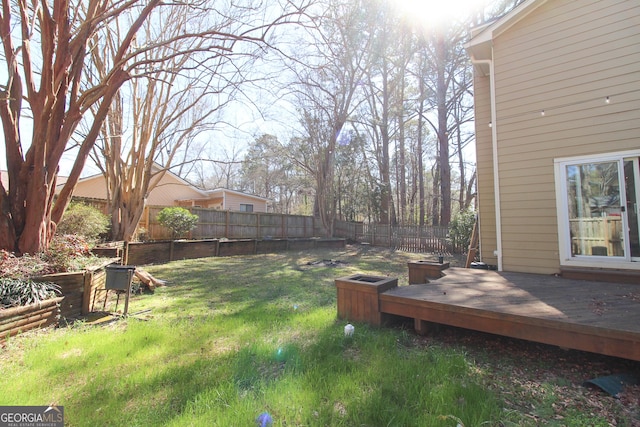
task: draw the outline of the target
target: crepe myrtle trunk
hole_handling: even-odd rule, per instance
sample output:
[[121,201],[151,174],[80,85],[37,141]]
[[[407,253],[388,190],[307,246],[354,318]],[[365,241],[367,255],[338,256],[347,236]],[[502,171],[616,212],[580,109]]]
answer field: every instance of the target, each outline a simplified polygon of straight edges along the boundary
[[[66,1],[17,2],[18,14],[10,6],[10,2],[3,0],[0,18],[0,39],[5,61],[1,62],[6,80],[0,87],[0,111],[7,164],[7,182],[0,182],[0,248],[19,254],[42,252],[47,249],[71,197],[89,153],[94,145],[114,95],[130,76],[125,70],[125,57],[137,31],[161,0],[151,0],[146,3],[130,27],[118,50],[112,69],[107,78],[91,89],[81,91],[86,56],[89,42],[104,22],[112,16],[107,3],[88,2],[84,21],[71,25],[75,12]],[[69,177],[58,196],[54,199],[59,165],[68,144],[88,108],[93,105],[97,107],[88,131],[78,149]],[[21,127],[20,121],[25,116],[31,116],[30,136],[24,137],[28,127]],[[36,44],[39,50],[35,56],[31,50]],[[33,37],[40,37],[34,44],[30,43]]]

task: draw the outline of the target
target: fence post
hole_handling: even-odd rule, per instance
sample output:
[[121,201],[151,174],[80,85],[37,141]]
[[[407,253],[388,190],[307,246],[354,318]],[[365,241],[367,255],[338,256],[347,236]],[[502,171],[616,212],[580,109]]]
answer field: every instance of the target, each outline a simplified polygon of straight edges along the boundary
[[83,277],[83,291],[81,313],[84,315],[90,313],[92,304],[92,299],[95,295],[92,288],[93,279],[94,271],[85,270]]
[[150,211],[149,206],[145,206],[144,208],[145,226],[145,227],[147,231],[147,235],[151,234],[150,233]]
[[257,213],[256,216],[256,240],[259,239],[260,239],[260,223],[261,217],[260,213]]
[[123,265],[128,265],[129,249],[129,243],[128,241],[124,241],[123,246],[123,255],[122,253],[120,264]]

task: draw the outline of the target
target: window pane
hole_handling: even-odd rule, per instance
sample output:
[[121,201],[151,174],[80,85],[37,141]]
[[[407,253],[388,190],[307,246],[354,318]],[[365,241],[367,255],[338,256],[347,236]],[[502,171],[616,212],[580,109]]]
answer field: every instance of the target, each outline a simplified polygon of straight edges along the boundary
[[622,220],[621,213],[618,162],[605,162],[573,165],[567,166],[567,182],[569,218],[572,256],[580,255],[587,256],[624,256],[624,243],[622,239]]
[[639,225],[640,213],[638,209],[638,190],[636,183],[636,179],[639,174],[638,165],[639,158],[634,159],[625,159],[624,164],[624,168],[626,199],[627,204],[626,209],[628,217],[629,227],[629,236],[631,255],[632,259],[640,257],[640,229]]

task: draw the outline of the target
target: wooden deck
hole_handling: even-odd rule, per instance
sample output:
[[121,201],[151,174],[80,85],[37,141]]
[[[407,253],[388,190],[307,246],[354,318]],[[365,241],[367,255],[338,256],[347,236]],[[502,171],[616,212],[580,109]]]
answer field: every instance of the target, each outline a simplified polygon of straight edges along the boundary
[[[640,284],[623,284],[564,279],[559,277],[458,268],[444,270],[444,276],[424,284],[395,287],[377,293],[377,312],[370,323],[377,324],[386,314],[413,318],[417,333],[426,333],[430,322],[444,324],[569,348],[640,361]],[[337,279],[339,317],[352,320],[369,321],[365,318],[352,319],[351,313],[364,313],[372,311],[358,306],[366,304],[366,300],[342,292]]]

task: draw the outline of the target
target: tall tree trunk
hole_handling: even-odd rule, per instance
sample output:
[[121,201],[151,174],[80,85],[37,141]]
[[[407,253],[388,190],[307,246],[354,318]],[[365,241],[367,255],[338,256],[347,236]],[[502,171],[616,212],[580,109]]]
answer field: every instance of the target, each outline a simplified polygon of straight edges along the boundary
[[400,93],[398,97],[399,101],[397,106],[398,110],[398,115],[397,119],[398,123],[398,164],[399,162],[397,176],[399,191],[398,207],[400,223],[404,224],[407,219],[407,215],[406,211],[407,207],[407,194],[406,171],[405,129],[402,102],[404,98],[404,78],[401,78],[400,89]]
[[436,96],[437,118],[437,135],[439,148],[440,192],[441,200],[439,224],[447,226],[451,219],[451,175],[449,159],[449,147],[447,123],[448,112],[447,107],[446,62],[447,59],[445,39],[443,34],[437,34],[435,42],[437,73],[437,85]]
[[473,201],[476,200],[474,188],[475,188],[476,170],[474,170],[470,179],[467,184],[467,188],[465,193],[466,195],[463,206],[462,210],[467,210],[470,208]]
[[419,106],[417,130],[417,150],[416,155],[417,159],[418,191],[418,196],[419,218],[418,222],[420,226],[424,226],[426,216],[424,179],[423,150],[423,138],[425,106],[425,89],[424,78],[419,78]]
[[[159,4],[159,0],[151,0],[143,7],[128,29],[127,36],[119,47],[117,60],[108,77],[92,88],[83,87],[88,42],[112,16],[109,3],[89,2],[79,15],[66,1],[53,1],[15,2],[15,10],[9,1],[3,1],[0,17],[0,31],[8,83],[0,98],[0,117],[2,121],[9,176],[9,191],[0,184],[0,205],[2,209],[0,224],[0,248],[22,253],[36,253],[47,249],[56,227],[68,204],[89,152],[94,144],[112,98],[120,85],[129,77],[124,68],[127,63],[123,58],[127,55],[135,34],[154,8]],[[85,111],[96,105],[100,105],[80,146],[68,179],[54,202],[54,194],[60,160]],[[32,117],[31,137],[21,140],[19,120],[25,113]],[[20,50],[14,47],[13,38],[19,38]],[[28,112],[22,111],[22,101],[28,104]],[[39,50],[35,55],[31,46],[37,46]],[[23,145],[29,147],[23,156]]]
[[461,127],[457,126],[456,131],[456,138],[457,152],[459,172],[459,184],[458,207],[459,212],[464,210],[464,202],[466,198],[466,174],[463,154],[461,140],[460,128]]
[[431,210],[432,212],[432,225],[437,226],[441,225],[440,218],[440,188],[440,163],[436,162],[433,167],[432,170],[433,193]]

